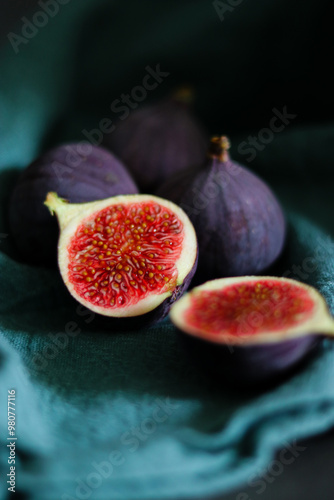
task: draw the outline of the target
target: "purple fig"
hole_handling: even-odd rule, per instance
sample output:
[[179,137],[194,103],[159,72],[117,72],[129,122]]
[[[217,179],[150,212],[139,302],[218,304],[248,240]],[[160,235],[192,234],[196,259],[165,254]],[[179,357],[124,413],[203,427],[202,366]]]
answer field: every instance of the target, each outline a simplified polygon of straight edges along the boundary
[[207,135],[200,124],[192,113],[189,105],[192,98],[190,88],[181,88],[170,97],[155,104],[146,105],[131,112],[130,116],[118,125],[114,132],[105,138],[105,145],[126,164],[142,192],[152,193],[158,186],[172,175],[186,168],[196,165],[205,159],[207,147]]
[[122,163],[109,152],[103,148],[84,143],[72,143],[59,146],[43,154],[23,171],[11,196],[9,207],[9,215],[10,233],[23,260],[28,263],[50,267],[55,266],[57,261],[57,241],[59,233],[57,223],[51,216],[44,204],[45,197],[50,190],[57,191],[59,195],[74,203],[86,202],[123,194],[133,194],[138,193],[138,188]]
[[171,307],[170,316],[172,321],[183,335],[183,340],[198,364],[216,375],[222,375],[227,383],[246,386],[256,383],[265,383],[275,380],[287,373],[309,354],[324,336],[334,337],[334,321],[328,310],[326,302],[317,290],[310,286],[291,279],[268,276],[245,276],[241,277],[217,279],[194,288]]
[[157,195],[171,200],[178,204],[186,211],[194,226],[197,234],[199,247],[199,258],[198,269],[195,279],[197,284],[205,281],[222,277],[261,273],[275,261],[283,249],[286,231],[285,219],[280,205],[273,193],[261,179],[244,167],[230,160],[228,153],[229,142],[226,136],[212,138],[206,163],[195,170],[186,171],[176,176],[166,183],[157,191]]
[[60,236],[58,246],[58,264],[64,282],[72,296],[83,305],[94,312],[110,319],[123,319],[136,318],[136,326],[155,322],[166,316],[172,303],[186,290],[195,271],[197,263],[197,243],[194,229],[186,214],[176,205],[166,200],[149,195],[124,195],[88,203],[68,204],[54,193],[49,193],[45,203],[51,212],[57,215],[60,228]]

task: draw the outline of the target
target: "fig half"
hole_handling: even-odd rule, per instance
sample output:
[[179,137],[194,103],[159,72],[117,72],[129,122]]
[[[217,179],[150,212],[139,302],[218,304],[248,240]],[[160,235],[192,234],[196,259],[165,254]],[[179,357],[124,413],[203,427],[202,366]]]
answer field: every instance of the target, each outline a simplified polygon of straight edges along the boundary
[[118,318],[126,318],[144,316],[154,310],[154,322],[160,320],[168,313],[170,305],[177,299],[189,285],[197,264],[197,242],[194,229],[186,214],[179,207],[168,201],[154,196],[142,195],[118,196],[94,202],[78,204],[70,204],[52,192],[47,195],[45,204],[58,218],[60,229],[60,235],[58,247],[58,264],[64,282],[73,297],[89,309],[103,316]]
[[321,336],[334,336],[334,321],[328,310],[325,300],[315,288],[291,279],[268,276],[246,276],[213,280],[194,288],[172,307],[170,313],[171,320],[185,336],[188,346],[198,362],[208,367],[212,372],[224,375],[229,382],[244,385],[271,380],[288,371],[306,356],[319,341]]

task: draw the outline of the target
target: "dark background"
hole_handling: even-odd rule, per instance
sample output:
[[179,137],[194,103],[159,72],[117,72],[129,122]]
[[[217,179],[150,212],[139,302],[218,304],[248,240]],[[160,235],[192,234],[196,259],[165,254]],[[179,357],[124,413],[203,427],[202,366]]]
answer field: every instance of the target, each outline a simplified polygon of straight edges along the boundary
[[[285,0],[258,1],[244,0],[223,15],[225,20],[220,19],[211,1],[172,1],[166,2],[111,2],[102,9],[97,8],[88,25],[82,26],[77,45],[77,67],[73,69],[72,89],[66,110],[61,110],[52,130],[46,132],[45,146],[62,139],[79,138],[83,127],[94,127],[99,116],[108,116],[109,103],[124,91],[124,80],[128,90],[142,81],[145,66],[149,64],[153,67],[160,61],[162,70],[170,71],[171,75],[155,94],[155,98],[181,82],[196,83],[197,96],[196,111],[212,133],[226,133],[234,139],[233,154],[237,160],[246,163],[237,146],[251,134],[255,135],[264,127],[268,127],[274,108],[282,110],[285,105],[288,111],[297,116],[282,136],[275,137],[273,141],[249,166],[271,180],[285,207],[302,213],[333,235],[333,176],[334,154],[328,144],[334,148],[333,51],[333,7],[330,1],[304,2]],[[297,459],[260,494],[256,494],[256,488],[241,484],[239,491],[218,498],[222,500],[284,499],[323,500],[334,498],[333,462],[334,458],[334,430],[324,435],[298,443],[306,448]],[[21,25],[21,18],[39,8],[36,1],[2,0],[0,9],[0,47],[8,44],[7,34]],[[108,46],[109,60],[101,65],[101,48]],[[291,158],[281,162],[281,150],[291,147]],[[65,117],[69,109],[76,119],[68,123]]]

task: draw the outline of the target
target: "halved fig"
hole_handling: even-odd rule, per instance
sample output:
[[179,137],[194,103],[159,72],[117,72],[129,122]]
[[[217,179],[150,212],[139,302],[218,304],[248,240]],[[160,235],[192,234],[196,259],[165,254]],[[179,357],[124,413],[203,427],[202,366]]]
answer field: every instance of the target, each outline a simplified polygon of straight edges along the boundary
[[186,214],[176,205],[168,201],[157,197],[145,195],[124,195],[87,203],[71,204],[58,197],[56,193],[51,192],[47,196],[45,203],[52,213],[57,213],[60,229],[60,236],[58,246],[58,264],[64,282],[72,296],[83,305],[100,315],[117,318],[144,316],[154,311],[147,319],[151,323],[163,318],[168,313],[171,303],[177,299],[189,285],[197,264],[197,242],[194,229]]
[[325,300],[315,288],[295,280],[269,276],[242,276],[244,277],[224,278],[210,281],[193,289],[171,308],[170,315],[172,321],[181,332],[185,334],[184,339],[199,362],[208,366],[213,372],[231,376],[227,380],[247,385],[251,383],[272,379],[292,368],[310,352],[322,336],[334,336],[334,321],[328,310]]

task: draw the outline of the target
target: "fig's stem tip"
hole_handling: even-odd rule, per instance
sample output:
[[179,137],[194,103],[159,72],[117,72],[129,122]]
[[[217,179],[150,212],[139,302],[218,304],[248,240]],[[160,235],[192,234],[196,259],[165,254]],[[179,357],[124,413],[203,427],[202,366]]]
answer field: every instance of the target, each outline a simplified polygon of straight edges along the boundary
[[172,94],[172,99],[177,102],[188,104],[192,103],[194,100],[195,92],[192,86],[187,84],[183,84],[176,88]]
[[51,213],[53,214],[55,213],[57,208],[58,208],[65,203],[67,203],[67,201],[59,197],[57,193],[55,192],[48,192],[46,198],[44,202],[44,205],[48,207]]
[[228,151],[230,148],[230,142],[227,136],[223,135],[219,136],[218,135],[211,138],[210,143],[208,155],[211,158],[215,158],[220,160],[221,161],[227,161],[229,157],[228,155]]
[[228,137],[224,135],[220,136],[215,136],[211,138],[211,143],[218,146],[223,150],[229,150],[230,148],[230,141]]

